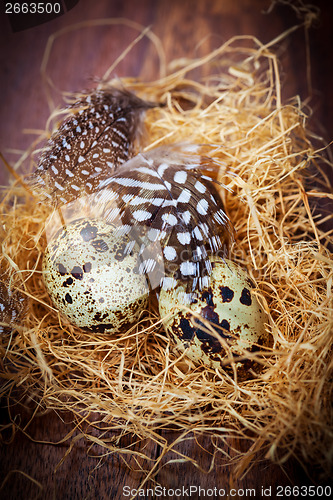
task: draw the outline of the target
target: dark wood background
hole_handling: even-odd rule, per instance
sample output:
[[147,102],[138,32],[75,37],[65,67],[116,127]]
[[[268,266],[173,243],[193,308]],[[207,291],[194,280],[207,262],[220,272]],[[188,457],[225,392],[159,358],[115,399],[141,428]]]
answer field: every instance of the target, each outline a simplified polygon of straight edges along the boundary
[[[271,0],[98,0],[80,0],[74,7],[63,15],[46,23],[13,33],[8,17],[1,13],[1,65],[1,151],[12,164],[18,159],[18,151],[24,151],[35,137],[31,130],[43,130],[49,114],[48,102],[40,75],[40,68],[45,48],[50,35],[62,28],[81,21],[106,18],[126,18],[151,28],[161,38],[168,60],[207,53],[235,35],[245,34],[254,36],[266,43],[301,20],[290,6],[277,4],[270,14],[266,13]],[[54,499],[125,498],[122,494],[123,484],[136,488],[144,476],[141,472],[129,471],[117,454],[104,458],[100,463],[98,459],[87,455],[87,444],[83,439],[79,440],[63,464],[53,472],[68,447],[68,442],[58,445],[35,443],[19,432],[8,446],[2,443],[0,453],[0,485],[8,472],[12,471],[0,493],[0,499],[33,499],[39,492],[39,488],[25,474],[40,482],[44,488],[40,495],[41,499]],[[94,78],[100,78],[115,59],[139,33],[135,29],[124,26],[85,27],[71,32],[55,42],[47,71],[60,91],[74,91],[89,87]],[[313,4],[321,8],[321,17],[309,31],[313,93],[311,102],[314,112],[312,127],[329,142],[333,135],[333,87],[332,76],[333,2],[313,0]],[[257,498],[261,498],[261,487],[272,487],[274,492],[276,485],[309,484],[320,479],[314,463],[311,478],[306,477],[295,459],[284,464],[285,471],[267,461],[254,463],[252,469],[246,477],[235,484],[236,489],[256,488]],[[300,29],[278,47],[283,70],[283,94],[285,99],[298,93],[305,100],[309,93],[305,75],[306,61],[304,30]],[[171,488],[193,485],[204,487],[230,488],[231,468],[217,466],[207,475],[190,464],[171,464],[166,465],[155,479],[163,486]],[[117,76],[138,76],[147,80],[157,77],[156,55],[152,45],[144,39],[117,68]],[[70,428],[56,415],[49,413],[35,419],[28,429],[36,441],[43,440],[55,443],[63,438]],[[202,444],[207,452],[198,444],[188,442],[180,447],[184,454],[200,457],[201,464],[208,468],[211,448],[210,440],[203,437]],[[147,442],[144,450],[153,460],[162,452],[155,444]],[[0,170],[0,184],[8,182],[8,173],[2,164]],[[56,104],[61,104],[60,92],[52,92]],[[6,408],[1,408],[2,423],[8,419]],[[170,441],[177,435],[163,432],[163,436]],[[246,443],[230,442],[230,446],[247,446]],[[171,453],[164,458],[164,463],[173,458]],[[70,415],[62,415],[64,421],[70,421]],[[103,451],[95,446],[94,453]]]

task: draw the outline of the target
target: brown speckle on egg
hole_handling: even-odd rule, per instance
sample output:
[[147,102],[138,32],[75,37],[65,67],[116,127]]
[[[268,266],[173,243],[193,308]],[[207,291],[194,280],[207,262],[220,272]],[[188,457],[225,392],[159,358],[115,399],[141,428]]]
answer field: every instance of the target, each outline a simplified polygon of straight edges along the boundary
[[87,242],[94,239],[96,237],[97,231],[97,227],[94,225],[89,224],[88,222],[84,224],[84,225],[80,232],[80,236],[82,237],[83,241]]
[[242,291],[242,293],[240,299],[239,299],[241,303],[242,304],[246,306],[251,306],[252,302],[250,291],[249,289],[245,288]]
[[[58,265],[58,271],[62,277],[63,276],[66,275],[68,272],[66,268],[60,263]],[[57,248],[53,248],[53,251],[57,250],[55,249]]]
[[63,282],[63,286],[66,287],[67,287],[73,284],[73,278],[69,277],[66,281]]
[[223,302],[229,302],[233,299],[234,295],[234,294],[233,290],[226,286],[220,286],[219,288],[221,293],[221,297]]
[[83,278],[83,270],[82,268],[78,266],[74,266],[70,273],[76,279],[82,280]]
[[100,240],[96,240],[91,243],[93,247],[94,247],[96,251],[101,252],[105,252],[109,250],[109,248],[107,244],[103,239],[98,239]]
[[88,263],[83,264],[83,269],[84,273],[89,273],[91,271],[92,265],[90,262],[86,262]]

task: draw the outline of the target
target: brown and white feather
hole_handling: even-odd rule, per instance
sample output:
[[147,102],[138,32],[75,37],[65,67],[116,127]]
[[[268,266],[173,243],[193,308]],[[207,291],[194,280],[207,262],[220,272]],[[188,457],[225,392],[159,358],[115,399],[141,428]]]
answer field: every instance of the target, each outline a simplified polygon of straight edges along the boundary
[[34,192],[52,204],[57,205],[70,202],[85,194],[91,194],[96,190],[102,180],[109,177],[118,167],[132,156],[135,139],[140,135],[143,112],[157,105],[142,100],[129,91],[112,88],[91,93],[82,97],[69,107],[70,116],[62,123],[56,132],[52,135],[41,156],[37,169],[28,181]]
[[[210,158],[200,154],[200,146],[192,145],[172,145],[158,148],[146,153],[139,154],[122,165],[117,172],[101,183],[99,191],[94,195],[92,205],[105,221],[117,224],[120,234],[127,234],[132,240],[132,245],[139,243],[143,257],[142,262],[142,272],[152,271],[158,265],[162,250],[165,273],[161,280],[162,287],[170,287],[177,280],[184,281],[190,294],[194,291],[208,287],[211,268],[209,256],[224,252],[232,235],[232,227],[224,210],[217,186],[223,188],[208,171],[216,172],[218,165]],[[132,250],[129,244],[128,251]]]

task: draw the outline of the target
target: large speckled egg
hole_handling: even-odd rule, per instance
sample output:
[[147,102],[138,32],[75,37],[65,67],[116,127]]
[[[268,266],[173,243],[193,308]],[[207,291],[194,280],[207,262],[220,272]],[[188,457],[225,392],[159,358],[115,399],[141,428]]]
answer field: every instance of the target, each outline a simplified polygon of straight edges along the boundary
[[[162,289],[160,294],[159,303],[160,314],[169,337],[182,352],[186,349],[187,356],[196,362],[200,361],[208,367],[219,368],[229,363],[225,359],[240,359],[235,366],[248,368],[253,365],[248,359],[244,359],[244,348],[248,351],[256,351],[268,343],[268,334],[265,328],[266,316],[257,299],[252,292],[254,285],[245,272],[229,260],[224,260],[214,256],[211,260],[212,270],[210,286],[198,294],[185,309],[184,304],[185,288],[182,283],[172,289]],[[213,327],[213,334],[208,328]],[[191,311],[198,314],[195,317]]]
[[[123,325],[134,323],[147,305],[149,289],[146,277],[138,271],[139,259],[137,245],[133,246],[126,235],[120,235],[115,226],[99,220],[80,219],[69,223],[59,231],[48,245],[43,260],[43,276],[46,287],[54,304],[65,317],[76,326],[93,331],[105,332],[103,331],[117,332]],[[131,253],[126,253],[128,248],[132,248]]]

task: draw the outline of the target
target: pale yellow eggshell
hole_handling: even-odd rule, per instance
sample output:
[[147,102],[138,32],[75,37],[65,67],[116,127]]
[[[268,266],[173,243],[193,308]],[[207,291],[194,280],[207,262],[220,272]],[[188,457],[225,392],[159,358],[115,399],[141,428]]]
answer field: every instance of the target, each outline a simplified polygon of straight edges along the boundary
[[252,291],[255,287],[246,272],[229,260],[213,257],[211,261],[213,266],[210,285],[207,289],[199,293],[198,298],[191,304],[187,304],[187,308],[205,318],[214,329],[215,335],[208,330],[204,322],[198,323],[198,318],[194,317],[191,312],[184,308],[184,299],[185,289],[184,285],[179,285],[175,288],[170,290],[161,290],[159,301],[160,318],[164,318],[164,326],[172,341],[180,351],[186,350],[186,355],[196,362],[201,362],[210,367],[219,368],[225,361],[227,357],[235,357],[244,355],[244,348],[251,351],[259,349],[256,345],[263,346],[267,345],[269,337],[265,325],[267,321],[266,315]]
[[105,331],[116,332],[124,325],[136,322],[142,312],[147,307],[149,288],[146,277],[138,272],[139,259],[138,254],[138,248],[134,247],[130,254],[124,256],[123,252],[130,239],[125,235],[115,236],[115,227],[100,220],[86,219],[80,219],[72,222],[60,230],[54,239],[49,244],[46,250],[43,261],[43,276],[46,287],[54,304],[59,310],[70,322],[79,327],[101,332]]

